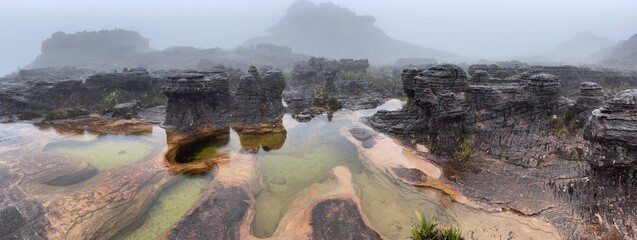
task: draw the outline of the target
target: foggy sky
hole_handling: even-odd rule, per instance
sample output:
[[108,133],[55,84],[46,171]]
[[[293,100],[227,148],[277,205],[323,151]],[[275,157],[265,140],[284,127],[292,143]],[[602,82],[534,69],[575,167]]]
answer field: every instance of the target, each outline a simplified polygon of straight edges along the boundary
[[[376,17],[376,25],[393,38],[424,46],[452,52],[471,58],[503,59],[524,55],[542,54],[551,51],[553,47],[579,32],[589,30],[601,36],[617,40],[624,40],[637,32],[637,0],[419,0],[333,0],[336,4],[346,7],[360,15],[372,15]],[[173,46],[215,47],[234,48],[249,38],[266,34],[266,29],[276,23],[284,15],[287,8],[294,0],[237,0],[219,1],[188,0],[182,1],[154,0],[128,1],[122,0],[97,1],[90,0],[0,0],[0,76],[16,70],[18,66],[26,66],[39,54],[41,42],[58,30],[70,33],[86,30],[90,31],[119,28],[137,31],[150,40],[151,47],[158,50]],[[313,2],[326,2],[322,0],[313,0]]]

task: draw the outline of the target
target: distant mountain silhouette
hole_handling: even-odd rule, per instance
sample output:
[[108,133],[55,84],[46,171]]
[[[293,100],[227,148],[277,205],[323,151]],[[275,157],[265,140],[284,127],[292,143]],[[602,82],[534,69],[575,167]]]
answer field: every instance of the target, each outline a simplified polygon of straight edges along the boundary
[[596,62],[597,60],[593,54],[598,52],[603,49],[611,46],[617,42],[600,36],[599,36],[589,31],[585,31],[576,34],[571,38],[565,42],[558,45],[548,56],[554,60],[573,63],[581,63]]
[[624,68],[637,69],[637,33],[627,40],[621,42],[596,54],[601,59],[600,63],[610,66],[620,67]]
[[221,64],[231,67],[246,68],[251,65],[263,66],[268,65],[278,68],[285,68],[292,67],[295,62],[307,60],[310,56],[294,53],[290,47],[267,44],[258,44],[253,46],[230,49],[223,49],[217,48],[203,49],[185,46],[179,46],[157,51],[149,48],[149,40],[141,36],[138,32],[119,29],[88,32],[86,31],[71,34],[56,32],[42,43],[41,53],[27,68],[65,67],[70,66],[104,71],[119,70],[125,67],[136,67],[141,66],[152,70],[163,69],[210,68],[214,65]]
[[337,59],[342,58],[367,58],[376,63],[392,63],[400,58],[434,58],[440,61],[457,61],[461,58],[456,54],[419,46],[394,39],[388,36],[380,29],[374,26],[375,18],[371,16],[365,16],[357,15],[348,9],[336,5],[330,2],[317,5],[309,1],[300,0],[293,3],[287,11],[286,15],[274,26],[267,30],[271,35],[253,38],[246,41],[243,46],[248,46],[263,43],[271,43],[291,47],[294,52]]
[[120,29],[107,30],[87,32],[87,31],[70,34],[62,32],[56,32],[42,43],[41,54],[31,63],[30,68],[71,66],[97,68],[107,68],[117,66],[117,63],[124,62],[138,54],[151,51],[149,44],[149,40],[143,37],[137,32]]

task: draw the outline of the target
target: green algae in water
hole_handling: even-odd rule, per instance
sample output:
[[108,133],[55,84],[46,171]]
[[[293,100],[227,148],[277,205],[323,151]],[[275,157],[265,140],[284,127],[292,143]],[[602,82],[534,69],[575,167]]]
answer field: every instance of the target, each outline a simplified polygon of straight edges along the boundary
[[147,217],[142,226],[141,226],[125,237],[125,239],[134,240],[156,239],[173,224],[175,223],[192,208],[195,203],[201,198],[210,181],[209,177],[199,177],[197,178],[187,178],[180,181],[163,192],[149,210]]
[[259,160],[264,177],[268,185],[268,189],[263,190],[256,198],[256,213],[252,228],[253,232],[256,237],[267,237],[272,235],[281,217],[282,212],[300,191],[312,184],[324,182],[329,175],[332,168],[341,165],[351,166],[357,162],[360,163],[356,157],[353,163],[351,153],[347,153],[348,148],[339,148],[324,145],[313,149],[305,154],[303,158],[281,155],[268,155],[260,156]]
[[194,156],[194,160],[200,160],[213,155],[217,153],[217,147],[205,147]]
[[283,146],[286,140],[287,135],[287,131],[279,131],[281,132],[261,133],[250,133],[246,134],[242,133],[238,133],[240,141],[242,147],[247,148],[262,148],[266,151],[274,150],[279,149]]
[[175,157],[175,161],[179,163],[187,163],[196,161],[201,160],[207,157],[215,154],[219,152],[225,146],[230,142],[229,132],[223,132],[216,135],[210,136],[198,141],[181,147]]
[[154,147],[146,143],[140,141],[108,139],[109,140],[99,140],[86,144],[67,146],[62,146],[54,147],[49,150],[76,156],[83,159],[91,164],[101,171],[132,164],[138,162],[149,155],[153,151]]

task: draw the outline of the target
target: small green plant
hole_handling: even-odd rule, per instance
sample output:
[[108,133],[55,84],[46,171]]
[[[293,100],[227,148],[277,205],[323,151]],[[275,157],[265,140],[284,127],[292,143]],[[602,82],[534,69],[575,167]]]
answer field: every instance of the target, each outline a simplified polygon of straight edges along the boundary
[[312,96],[313,104],[316,106],[325,106],[327,102],[328,98],[327,92],[325,86],[323,85],[318,85],[314,90],[313,94],[312,92]]
[[557,116],[553,116],[552,120],[551,118],[551,123],[553,128],[556,132],[560,132],[561,131],[564,129],[564,122],[563,118]]
[[474,140],[472,135],[464,135],[461,140],[461,141],[454,151],[453,156],[457,159],[461,161],[464,161],[469,159],[473,153],[473,148]]
[[578,119],[574,118],[570,120],[568,126],[568,130],[571,135],[582,135],[583,129],[583,124]]
[[119,91],[115,90],[115,91],[108,93],[103,96],[103,102],[105,111],[112,111],[115,106],[119,103],[119,98],[120,94]]
[[423,217],[420,212],[416,210],[415,211],[418,223],[411,228],[412,239],[419,240],[459,240],[463,239],[461,236],[461,232],[454,224],[449,227],[445,226],[442,230],[437,228],[438,224],[432,217]]

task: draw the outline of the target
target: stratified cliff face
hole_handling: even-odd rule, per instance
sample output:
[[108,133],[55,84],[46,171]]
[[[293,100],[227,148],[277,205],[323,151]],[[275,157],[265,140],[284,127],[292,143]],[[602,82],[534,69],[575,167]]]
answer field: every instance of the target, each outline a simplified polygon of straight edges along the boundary
[[525,73],[516,78],[499,79],[490,77],[486,71],[478,70],[474,72],[474,77],[470,79],[462,69],[454,65],[438,65],[428,69],[404,69],[402,78],[404,90],[409,99],[403,111],[380,111],[369,119],[369,124],[373,127],[389,133],[430,145],[440,155],[453,156],[459,153],[462,144],[468,144],[475,150],[488,153],[513,164],[525,166],[537,166],[545,160],[548,154],[559,150],[563,143],[554,135],[551,120],[553,115],[564,115],[568,103],[560,97],[560,79],[554,75]]
[[587,155],[587,159],[591,166],[601,168],[628,166],[630,167],[637,168],[637,89],[632,89],[621,92],[612,98],[604,103],[603,107],[593,111],[592,116],[585,129],[584,135],[585,139],[589,141]]
[[392,63],[397,59],[403,57],[425,57],[448,61],[457,60],[458,56],[454,54],[418,46],[393,39],[385,34],[382,30],[374,26],[374,17],[357,15],[348,9],[340,7],[332,3],[322,3],[318,5],[306,0],[302,0],[292,3],[286,14],[279,23],[269,29],[271,35],[248,40],[243,44],[248,46],[263,43],[272,43],[291,47],[296,52],[317,56],[323,56],[334,59],[345,58],[367,58],[374,62]]
[[251,67],[248,74],[240,78],[236,93],[232,94],[229,88],[230,79],[227,73],[221,69],[215,69],[209,72],[187,72],[176,74],[167,78],[163,90],[168,99],[166,114],[166,119],[164,123],[167,127],[178,130],[190,130],[208,127],[220,127],[238,124],[253,124],[273,122],[280,119],[284,111],[281,96],[286,84],[282,72],[278,70],[269,70],[261,76],[257,71],[255,67]]
[[580,178],[571,179],[558,185],[559,189],[558,194],[564,196],[564,200],[576,207],[575,213],[592,222],[599,224],[606,231],[614,231],[617,235],[616,239],[637,239],[637,197],[635,193],[637,189],[637,130],[637,89],[622,91],[604,102],[603,106],[593,112],[591,117],[584,129],[585,148],[586,150],[585,159],[592,169],[586,175]]
[[604,87],[612,89],[624,89],[637,87],[637,73],[607,69],[597,70],[572,66],[538,66],[510,68],[506,67],[501,67],[492,63],[492,65],[473,65],[469,67],[469,72],[472,76],[476,70],[483,70],[495,77],[501,78],[514,77],[524,72],[541,73],[548,73],[559,77],[561,81],[561,95],[568,97],[575,97],[579,92],[580,85],[585,82],[595,82]]
[[42,43],[41,54],[31,63],[30,68],[53,67],[71,66],[106,69],[111,68],[119,69],[120,65],[112,65],[133,57],[137,54],[152,51],[149,47],[149,40],[142,37],[138,32],[117,29],[115,30],[104,30],[96,32],[80,32],[72,34],[68,34],[61,32],[56,32],[48,39]]

